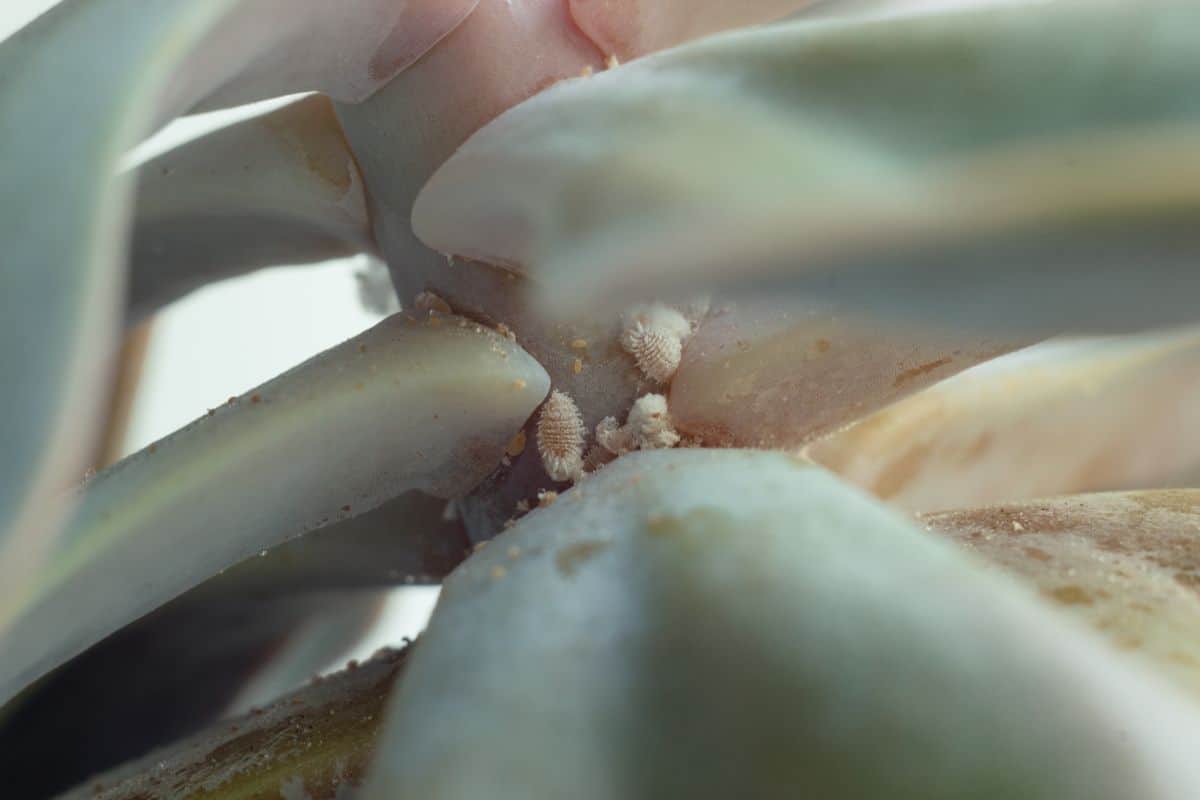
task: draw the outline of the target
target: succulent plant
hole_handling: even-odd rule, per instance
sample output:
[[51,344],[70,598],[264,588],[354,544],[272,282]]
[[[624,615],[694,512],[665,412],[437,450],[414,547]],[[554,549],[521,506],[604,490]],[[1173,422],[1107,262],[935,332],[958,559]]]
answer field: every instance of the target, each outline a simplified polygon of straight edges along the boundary
[[[0,430],[0,761],[6,796],[130,799],[702,797],[1193,799],[1200,790],[1200,488],[1200,332],[1196,331],[1200,218],[1200,6],[1184,0],[953,4],[784,0],[66,0],[0,47],[0,360],[5,378]],[[195,423],[97,474],[84,476],[121,332],[199,286],[267,266],[316,262],[358,252],[384,260],[401,309],[361,335],[198,417]],[[304,678],[369,627],[381,590],[446,578],[437,610],[420,641],[305,685]],[[126,154],[171,118],[298,93],[296,97],[133,167]],[[235,699],[295,690],[237,716]]]

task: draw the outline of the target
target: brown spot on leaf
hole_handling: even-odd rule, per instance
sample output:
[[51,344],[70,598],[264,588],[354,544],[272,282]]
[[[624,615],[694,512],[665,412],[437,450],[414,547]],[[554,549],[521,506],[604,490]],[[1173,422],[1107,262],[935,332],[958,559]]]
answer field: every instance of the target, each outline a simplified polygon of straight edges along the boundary
[[1046,551],[1036,547],[1026,547],[1023,551],[1028,557],[1038,561],[1047,562],[1052,560],[1052,556]]
[[952,362],[951,357],[943,357],[943,358],[900,372],[892,385],[897,388],[910,381],[934,371],[935,370]]
[[1174,580],[1180,585],[1191,590],[1200,590],[1200,575],[1192,573],[1185,573],[1181,572],[1174,575]]
[[596,540],[588,540],[569,545],[563,548],[557,553],[555,561],[558,571],[565,577],[573,577],[582,565],[604,551],[610,546],[608,542]]
[[1065,605],[1091,605],[1094,601],[1092,597],[1086,590],[1079,586],[1075,585],[1070,585],[1054,589],[1049,591],[1049,595],[1056,601]]
[[933,450],[932,446],[927,444],[914,444],[903,454],[889,465],[876,479],[873,490],[880,498],[887,499],[895,496],[914,480]]

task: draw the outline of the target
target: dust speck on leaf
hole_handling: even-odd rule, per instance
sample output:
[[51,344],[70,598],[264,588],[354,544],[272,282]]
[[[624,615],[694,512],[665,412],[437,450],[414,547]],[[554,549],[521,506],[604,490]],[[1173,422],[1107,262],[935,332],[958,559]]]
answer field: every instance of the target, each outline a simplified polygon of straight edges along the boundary
[[557,552],[555,562],[558,570],[564,577],[571,577],[575,575],[583,564],[605,551],[609,547],[609,543],[597,540],[590,540],[575,543],[567,546]]

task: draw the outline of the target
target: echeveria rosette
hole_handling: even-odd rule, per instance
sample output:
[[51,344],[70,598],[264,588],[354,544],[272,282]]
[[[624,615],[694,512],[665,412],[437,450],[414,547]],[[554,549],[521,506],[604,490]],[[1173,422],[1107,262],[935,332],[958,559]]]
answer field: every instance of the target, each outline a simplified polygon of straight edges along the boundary
[[[24,387],[6,418],[3,502],[9,536],[0,538],[1,693],[9,697],[76,652],[160,606],[138,628],[169,642],[181,616],[262,603],[264,615],[206,663],[258,657],[275,634],[301,641],[275,675],[307,669],[365,619],[348,592],[455,571],[423,642],[403,661],[393,656],[158,755],[102,782],[101,797],[181,796],[220,776],[216,797],[328,795],[364,784],[367,797],[791,795],[920,797],[1191,798],[1200,787],[1190,743],[1197,734],[1195,499],[1189,491],[1036,497],[1189,482],[1200,459],[1193,443],[1194,328],[1059,343],[952,376],[1051,335],[1193,323],[1195,283],[1197,11],[1180,2],[1015,4],[903,14],[893,5],[785,0],[738,3],[629,0],[363,0],[347,5],[250,0],[144,8],[124,0],[71,0],[0,49],[0,116],[15,134],[0,167],[24,193],[7,218],[17,269],[0,273],[11,375]],[[123,295],[126,242],[132,240],[129,320],[210,281],[263,266],[365,251],[386,259],[405,311],[65,494]],[[588,439],[607,416],[617,425],[651,393],[671,426],[655,445],[687,449],[589,460],[582,484],[551,481],[536,441],[538,405],[552,389]],[[171,115],[298,90],[321,93],[194,142],[146,165],[136,197],[117,170],[121,153]],[[664,300],[685,323],[666,371],[649,374],[626,341],[634,303]],[[460,520],[444,520],[416,491],[449,499]],[[270,557],[196,585],[263,547]],[[274,730],[273,758],[261,759],[251,743]],[[465,540],[485,541],[512,527],[469,559]],[[97,49],[98,29],[125,47]]]

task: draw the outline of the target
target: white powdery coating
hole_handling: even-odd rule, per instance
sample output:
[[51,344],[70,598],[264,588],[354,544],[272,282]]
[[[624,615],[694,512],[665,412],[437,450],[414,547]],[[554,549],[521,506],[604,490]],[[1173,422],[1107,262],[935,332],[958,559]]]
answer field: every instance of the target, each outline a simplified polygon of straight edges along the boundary
[[637,446],[633,436],[627,428],[621,427],[616,418],[611,416],[603,419],[597,426],[595,430],[596,440],[600,447],[615,455],[622,455],[635,450]]
[[418,310],[424,312],[435,312],[443,314],[449,314],[453,313],[451,308],[445,300],[435,293],[428,291],[422,291],[414,298],[414,307]]
[[681,439],[670,417],[667,398],[659,394],[647,394],[638,399],[631,408],[624,426],[619,426],[615,417],[607,417],[598,424],[595,430],[598,446],[616,456],[639,450],[669,449],[678,445]]
[[638,399],[628,415],[626,428],[636,441],[638,448],[644,450],[673,448],[679,443],[680,437],[676,430],[670,417],[666,396],[655,394],[648,394]]
[[537,442],[540,456],[547,474],[555,481],[573,481],[579,478],[583,470],[583,451],[585,439],[585,428],[577,405],[570,396],[555,389],[543,406],[537,425]]
[[682,313],[670,307],[657,303],[633,308],[624,314],[625,328],[621,336],[621,346],[635,358],[639,368],[646,376],[658,383],[668,383],[678,369],[681,360],[683,343],[692,333],[692,325]]

